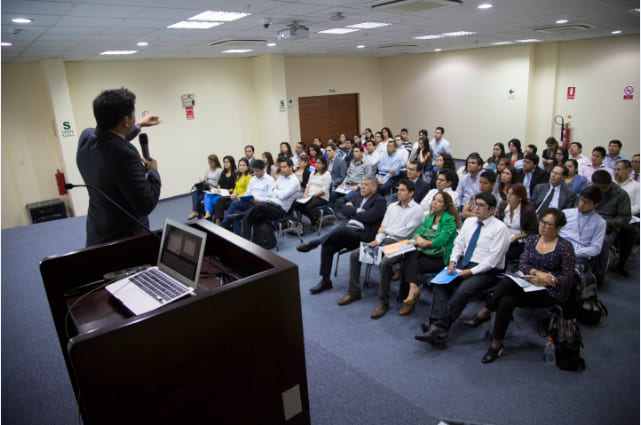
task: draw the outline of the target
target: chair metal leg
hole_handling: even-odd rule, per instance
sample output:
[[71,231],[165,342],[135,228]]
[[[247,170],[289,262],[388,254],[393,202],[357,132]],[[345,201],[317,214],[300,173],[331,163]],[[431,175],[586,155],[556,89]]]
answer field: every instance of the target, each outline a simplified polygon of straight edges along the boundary
[[318,226],[318,233],[319,237],[321,235],[321,231],[324,217],[324,211],[322,208],[320,211],[320,216]]
[[335,268],[334,276],[337,277],[338,270],[340,258],[341,257],[341,253],[340,250],[337,254],[337,256]]
[[370,287],[369,282],[370,273],[372,268],[372,264],[367,264],[365,270],[365,279],[363,285],[366,288]]

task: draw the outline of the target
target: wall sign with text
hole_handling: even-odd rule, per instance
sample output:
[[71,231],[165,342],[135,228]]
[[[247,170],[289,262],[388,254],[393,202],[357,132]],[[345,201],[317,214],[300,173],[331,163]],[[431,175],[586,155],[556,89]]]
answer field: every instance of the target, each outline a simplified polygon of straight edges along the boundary
[[61,131],[60,133],[62,137],[74,137],[75,135],[73,128],[70,121],[63,121],[61,125]]
[[634,96],[634,87],[629,85],[624,88],[624,92],[623,99],[626,100],[632,100]]
[[570,86],[568,87],[567,88],[566,99],[569,100],[575,100],[576,88],[575,86]]

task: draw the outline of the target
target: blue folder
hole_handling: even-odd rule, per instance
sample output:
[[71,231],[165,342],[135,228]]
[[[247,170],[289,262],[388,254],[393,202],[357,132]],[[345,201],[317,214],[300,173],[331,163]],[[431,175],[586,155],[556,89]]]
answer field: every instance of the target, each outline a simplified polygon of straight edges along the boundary
[[455,278],[459,276],[459,274],[455,269],[454,273],[450,274],[449,275],[448,270],[446,266],[442,271],[437,274],[431,281],[431,283],[436,284],[441,284],[439,285],[447,284],[451,283]]

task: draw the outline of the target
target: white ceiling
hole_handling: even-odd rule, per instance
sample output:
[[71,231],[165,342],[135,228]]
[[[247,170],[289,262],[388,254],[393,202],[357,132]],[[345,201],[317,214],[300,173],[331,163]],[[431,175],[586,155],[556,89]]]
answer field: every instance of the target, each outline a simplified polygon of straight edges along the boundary
[[[535,38],[544,41],[566,40],[612,36],[611,31],[622,30],[624,34],[639,34],[639,15],[629,11],[639,7],[639,0],[464,0],[464,5],[453,5],[418,13],[388,11],[372,11],[371,6],[384,0],[111,0],[3,0],[1,5],[2,19],[2,41],[12,42],[14,46],[2,48],[2,62],[22,62],[50,58],[63,58],[67,60],[92,60],[106,58],[99,56],[100,51],[138,49],[138,54],[122,58],[131,59],[239,56],[220,53],[228,47],[209,47],[208,43],[226,39],[255,39],[275,41],[277,31],[295,19],[310,28],[310,39],[282,42],[271,48],[262,43],[250,46],[254,51],[243,57],[270,52],[291,55],[324,54],[379,56],[432,51],[438,47],[444,50],[490,46],[493,42]],[[169,30],[167,26],[198,14],[206,10],[217,10],[250,12],[251,16],[207,30]],[[326,35],[316,33],[325,29],[350,25],[368,21],[391,23],[387,27],[360,31],[344,35]],[[560,18],[568,19],[570,24],[579,23],[593,26],[590,30],[549,34],[533,31],[534,27],[552,25]],[[473,36],[431,40],[414,40],[413,36],[458,31],[475,31]],[[33,23],[19,26],[10,21],[16,17],[33,18]],[[400,43],[413,44],[417,47],[380,48],[380,46]],[[330,21],[330,16],[339,10],[346,18],[339,22]],[[481,3],[492,3],[494,7],[483,11],[476,7]],[[268,29],[263,29],[263,21],[270,17],[273,23]],[[148,41],[150,46],[142,48],[136,47],[137,41]],[[358,44],[367,45],[365,49],[355,49]]]

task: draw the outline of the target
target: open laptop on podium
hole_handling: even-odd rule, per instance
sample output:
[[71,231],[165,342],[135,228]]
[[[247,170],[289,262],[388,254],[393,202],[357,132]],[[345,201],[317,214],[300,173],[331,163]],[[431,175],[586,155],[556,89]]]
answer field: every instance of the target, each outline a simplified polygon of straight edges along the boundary
[[203,256],[206,239],[206,233],[167,219],[164,225],[157,265],[110,284],[105,288],[134,314],[138,315],[152,311],[166,304],[193,293],[197,287]]

